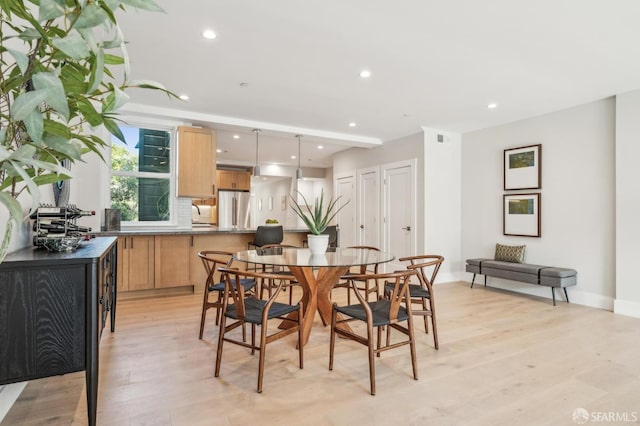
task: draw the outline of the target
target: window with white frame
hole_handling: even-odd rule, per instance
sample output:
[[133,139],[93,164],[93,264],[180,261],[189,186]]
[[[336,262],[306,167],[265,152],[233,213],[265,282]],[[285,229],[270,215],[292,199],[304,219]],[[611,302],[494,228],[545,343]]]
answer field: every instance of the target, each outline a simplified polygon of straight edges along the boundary
[[172,197],[173,179],[171,171],[171,150],[173,143],[173,132],[169,129],[129,126],[119,126],[127,142],[125,143],[112,136],[111,145],[111,173],[110,190],[111,208],[121,209],[121,221],[126,222],[170,222],[173,205]]

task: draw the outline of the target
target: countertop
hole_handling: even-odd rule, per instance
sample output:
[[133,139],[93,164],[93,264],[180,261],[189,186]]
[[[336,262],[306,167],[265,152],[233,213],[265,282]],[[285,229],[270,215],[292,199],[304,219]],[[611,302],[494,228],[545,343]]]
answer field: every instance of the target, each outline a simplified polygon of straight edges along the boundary
[[[132,235],[156,235],[160,234],[167,235],[198,235],[221,234],[242,234],[255,233],[256,228],[220,228],[216,226],[198,226],[191,228],[163,228],[159,227],[151,228],[126,228],[119,231],[105,231],[95,232],[96,236],[109,236]],[[309,233],[307,228],[284,228],[284,233]]]

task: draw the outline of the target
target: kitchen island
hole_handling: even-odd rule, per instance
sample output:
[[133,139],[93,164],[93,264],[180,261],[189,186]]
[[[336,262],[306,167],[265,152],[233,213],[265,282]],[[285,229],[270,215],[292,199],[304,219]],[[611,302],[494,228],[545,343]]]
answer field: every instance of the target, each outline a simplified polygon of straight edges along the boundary
[[[226,228],[198,225],[192,228],[130,228],[119,231],[100,232],[100,236],[118,236],[118,262],[117,281],[119,294],[122,299],[192,293],[203,293],[206,274],[197,253],[204,250],[221,250],[235,252],[247,249],[247,243],[253,240],[256,229]],[[305,228],[285,228],[283,244],[301,246],[309,231]]]

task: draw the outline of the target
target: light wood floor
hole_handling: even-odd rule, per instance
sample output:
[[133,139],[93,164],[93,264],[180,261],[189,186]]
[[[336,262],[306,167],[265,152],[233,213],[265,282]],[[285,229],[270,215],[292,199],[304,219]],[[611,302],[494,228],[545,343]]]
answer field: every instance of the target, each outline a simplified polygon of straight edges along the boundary
[[[298,369],[294,335],[268,346],[263,394],[255,393],[258,357],[235,345],[226,345],[220,379],[213,376],[217,327],[209,320],[203,341],[198,340],[200,295],[125,301],[119,304],[116,334],[105,330],[101,343],[98,425],[452,425],[573,425],[572,412],[579,407],[592,412],[613,412],[640,417],[640,320],[613,314],[605,311],[561,302],[555,307],[547,300],[480,287],[471,289],[464,282],[436,285],[440,340],[440,351],[433,350],[431,335],[425,335],[421,323],[417,321],[419,381],[412,380],[408,346],[384,353],[377,361],[377,396],[369,395],[366,349],[357,343],[338,339],[334,372],[327,371],[329,332],[316,318],[309,343],[305,348],[305,369]],[[30,382],[1,425],[86,424],[84,372]]]

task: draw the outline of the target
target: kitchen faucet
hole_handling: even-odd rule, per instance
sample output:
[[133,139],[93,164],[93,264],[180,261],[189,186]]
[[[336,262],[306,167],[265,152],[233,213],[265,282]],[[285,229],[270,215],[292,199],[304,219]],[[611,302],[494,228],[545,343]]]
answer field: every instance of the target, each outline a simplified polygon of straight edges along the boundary
[[201,212],[199,206],[194,203],[192,203],[192,206],[196,208],[199,216],[200,214],[201,216]]

